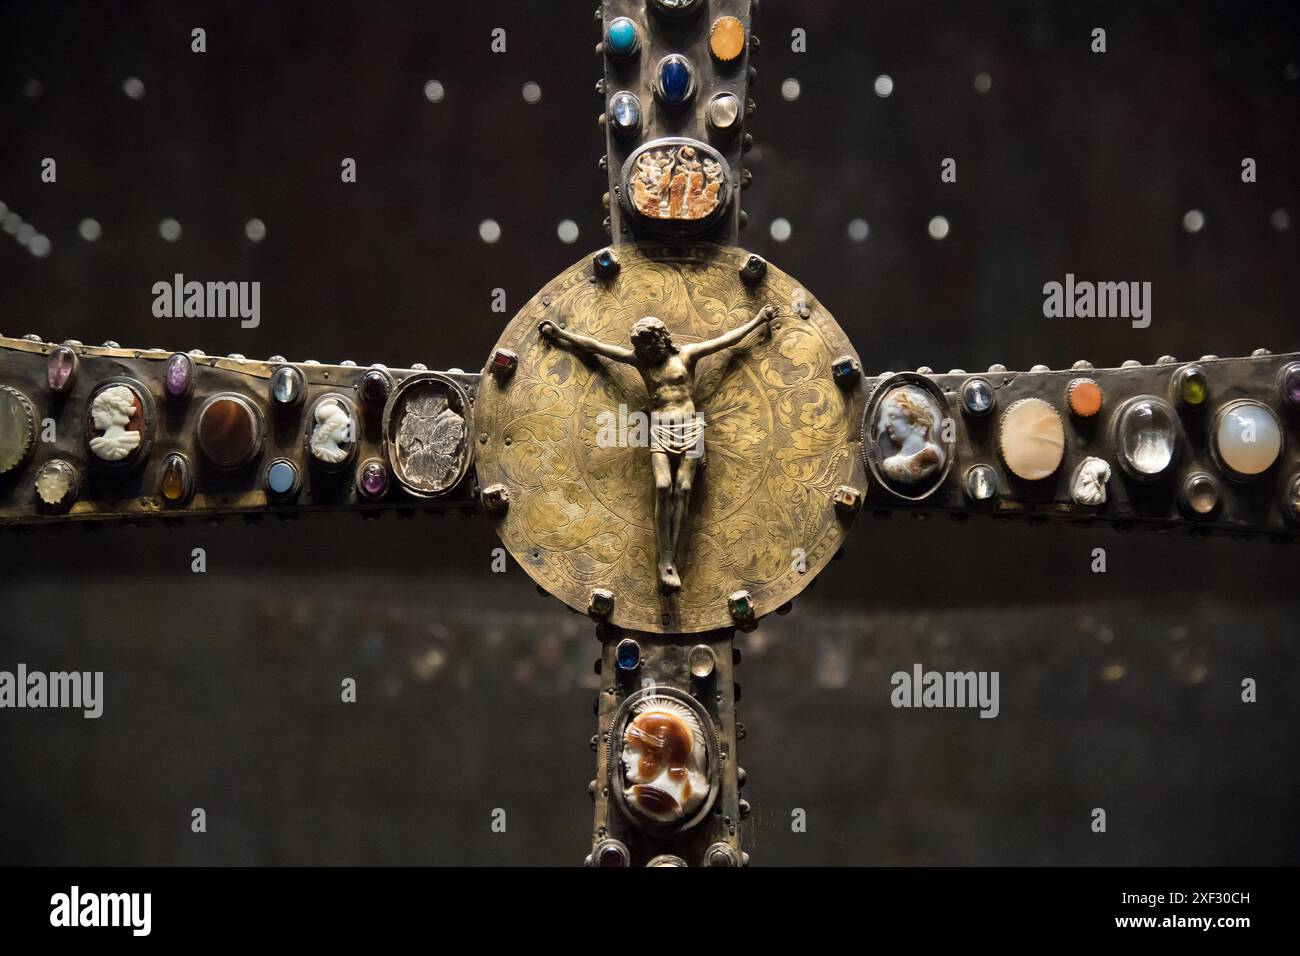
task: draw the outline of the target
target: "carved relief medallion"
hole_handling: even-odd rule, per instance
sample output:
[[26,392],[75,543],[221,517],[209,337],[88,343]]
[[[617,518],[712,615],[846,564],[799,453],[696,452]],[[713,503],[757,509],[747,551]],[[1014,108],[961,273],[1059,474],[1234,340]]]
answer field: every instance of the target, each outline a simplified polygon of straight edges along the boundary
[[445,493],[457,484],[464,475],[468,464],[467,398],[462,389],[451,379],[436,373],[421,373],[404,379],[391,395],[384,414],[385,449],[392,470],[405,490],[420,497],[434,497]]

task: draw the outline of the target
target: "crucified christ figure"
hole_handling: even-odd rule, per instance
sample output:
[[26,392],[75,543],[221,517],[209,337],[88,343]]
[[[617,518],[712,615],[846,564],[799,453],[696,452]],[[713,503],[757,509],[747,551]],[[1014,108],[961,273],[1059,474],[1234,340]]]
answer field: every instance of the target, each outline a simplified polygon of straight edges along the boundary
[[591,337],[568,331],[545,319],[537,327],[542,336],[634,367],[641,375],[650,398],[650,443],[655,492],[658,574],[661,588],[668,592],[682,587],[676,563],[695,473],[703,446],[704,417],[694,406],[695,370],[699,359],[739,343],[754,330],[773,321],[777,311],[769,305],[759,310],[751,320],[711,340],[678,347],[662,322],[654,316],[637,320],[630,333],[631,348],[605,343]]

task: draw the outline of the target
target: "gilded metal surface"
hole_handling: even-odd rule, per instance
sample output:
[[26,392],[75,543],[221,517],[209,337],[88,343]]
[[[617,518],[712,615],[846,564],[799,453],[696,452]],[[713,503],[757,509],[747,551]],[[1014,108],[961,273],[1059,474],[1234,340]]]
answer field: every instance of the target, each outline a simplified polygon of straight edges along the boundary
[[[832,378],[831,361],[854,350],[830,314],[781,271],[771,267],[763,281],[749,286],[738,277],[747,254],[741,249],[706,246],[679,248],[639,245],[621,249],[622,269],[611,281],[596,280],[587,257],[546,286],[511,322],[497,344],[519,354],[518,371],[504,382],[484,375],[476,408],[477,473],[480,485],[504,484],[511,504],[494,521],[508,550],[540,585],[578,611],[587,610],[593,588],[607,588],[616,595],[610,621],[621,628],[658,633],[694,633],[732,626],[726,595],[748,589],[761,617],[799,594],[841,546],[846,531],[832,500],[840,484],[864,485],[856,438],[863,405],[860,383],[843,390]],[[679,562],[683,587],[676,593],[660,592],[656,568],[654,490],[649,449],[598,441],[603,414],[645,411],[647,398],[640,377],[629,367],[552,346],[536,330],[543,318],[608,342],[626,342],[633,323],[648,315],[658,316],[682,344],[708,339],[736,326],[770,303],[781,310],[770,335],[701,360],[696,378],[695,405],[706,416],[705,465],[696,481]],[[806,319],[791,309],[806,302]]]

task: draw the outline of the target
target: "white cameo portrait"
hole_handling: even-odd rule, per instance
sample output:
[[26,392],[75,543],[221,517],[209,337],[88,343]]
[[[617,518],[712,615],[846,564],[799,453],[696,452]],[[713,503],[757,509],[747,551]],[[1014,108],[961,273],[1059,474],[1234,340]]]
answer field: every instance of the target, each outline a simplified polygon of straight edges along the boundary
[[124,385],[114,385],[100,391],[92,401],[90,412],[93,428],[100,433],[92,437],[89,442],[90,451],[102,460],[112,462],[120,461],[126,458],[139,447],[142,439],[140,432],[127,430],[138,410],[136,396],[130,388]]
[[1100,458],[1088,457],[1080,465],[1075,474],[1072,486],[1072,497],[1075,502],[1082,505],[1095,506],[1106,502],[1106,484],[1112,474],[1109,464]]
[[627,804],[643,817],[658,824],[670,825],[682,822],[692,816],[709,794],[708,756],[703,729],[696,715],[684,704],[666,697],[650,697],[638,703],[623,735],[622,760],[625,785],[623,793]]
[[945,466],[947,458],[947,451],[934,437],[942,417],[940,408],[932,396],[919,386],[903,385],[892,389],[880,403],[876,416],[875,437],[882,471],[889,480],[901,485],[910,486],[922,483]]
[[309,442],[312,456],[319,461],[328,464],[339,464],[349,457],[355,439],[356,425],[352,414],[339,400],[327,399],[317,404],[314,414],[315,423]]

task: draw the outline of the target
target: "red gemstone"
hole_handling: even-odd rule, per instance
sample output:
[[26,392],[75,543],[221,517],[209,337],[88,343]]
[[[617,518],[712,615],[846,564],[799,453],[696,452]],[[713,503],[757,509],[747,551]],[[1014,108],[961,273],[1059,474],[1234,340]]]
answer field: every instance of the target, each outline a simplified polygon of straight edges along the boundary
[[507,349],[497,349],[494,353],[491,362],[491,370],[498,375],[507,376],[513,374],[516,369],[518,360],[516,353]]
[[66,346],[60,346],[50,353],[47,364],[47,382],[51,391],[62,393],[70,387],[72,379],[76,366],[76,357],[74,352]]

